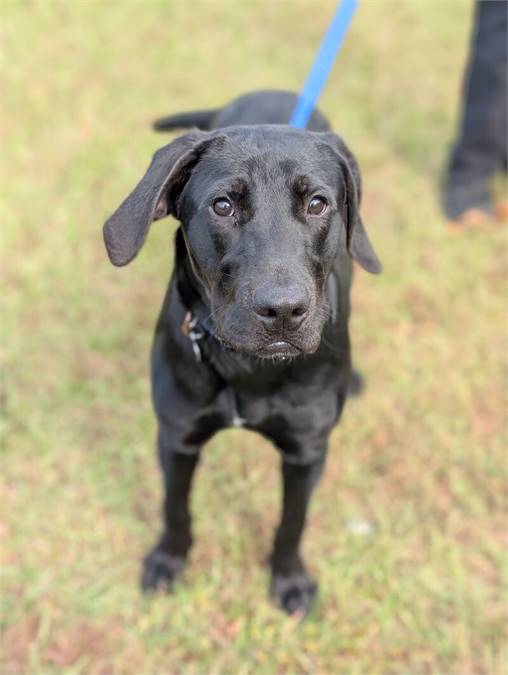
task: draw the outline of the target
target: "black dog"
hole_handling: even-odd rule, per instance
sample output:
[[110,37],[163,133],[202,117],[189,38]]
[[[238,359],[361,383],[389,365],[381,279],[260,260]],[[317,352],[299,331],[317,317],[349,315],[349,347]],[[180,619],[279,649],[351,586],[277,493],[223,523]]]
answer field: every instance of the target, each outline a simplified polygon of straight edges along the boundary
[[297,97],[286,92],[259,92],[242,97],[222,110],[186,113],[157,122],[156,129],[200,126],[157,151],[144,177],[104,226],[105,243],[113,265],[126,265],[140,250],[152,221],[173,214],[181,223],[176,235],[175,266],[156,329],[152,355],[153,401],[158,420],[158,444],[165,482],[164,531],[159,542],[145,560],[141,586],[146,590],[170,586],[183,569],[192,540],[188,502],[191,482],[202,444],[221,428],[238,425],[257,431],[273,441],[282,455],[283,508],[270,559],[272,596],[286,612],[308,612],[316,595],[316,585],[306,572],[299,551],[309,500],[324,464],[328,437],[343,408],[351,376],[348,322],[352,258],[373,274],[382,269],[359,217],[360,175],[356,161],[344,142],[330,131],[326,119],[316,110],[306,131],[286,126]]

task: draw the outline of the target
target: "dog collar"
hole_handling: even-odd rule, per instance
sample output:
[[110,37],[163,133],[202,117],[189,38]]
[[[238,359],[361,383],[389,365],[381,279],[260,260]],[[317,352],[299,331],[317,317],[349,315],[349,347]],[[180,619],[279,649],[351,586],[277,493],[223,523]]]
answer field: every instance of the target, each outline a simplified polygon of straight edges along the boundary
[[[182,334],[190,339],[193,351],[197,362],[202,362],[202,353],[200,343],[206,336],[215,337],[212,331],[204,325],[199,322],[197,318],[193,316],[191,312],[187,310],[181,328]],[[230,423],[232,427],[243,427],[247,421],[239,415],[238,409],[238,405],[233,387],[227,386],[226,393],[228,403]]]
[[181,328],[183,334],[190,339],[192,347],[195,357],[198,362],[202,362],[202,354],[199,342],[208,334],[199,323],[197,318],[192,316],[191,312],[187,310]]

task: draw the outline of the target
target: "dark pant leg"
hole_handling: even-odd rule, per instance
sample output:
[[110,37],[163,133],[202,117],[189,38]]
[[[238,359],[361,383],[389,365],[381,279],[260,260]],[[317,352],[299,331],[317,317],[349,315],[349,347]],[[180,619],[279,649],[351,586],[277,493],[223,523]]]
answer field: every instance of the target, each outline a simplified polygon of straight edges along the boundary
[[494,171],[506,169],[507,139],[507,26],[508,4],[503,0],[484,0],[476,3],[475,16],[469,62],[464,83],[463,108],[459,135],[451,156],[448,172],[445,199],[445,209],[450,217],[455,217],[468,208],[476,207],[490,209],[490,198],[487,183]]

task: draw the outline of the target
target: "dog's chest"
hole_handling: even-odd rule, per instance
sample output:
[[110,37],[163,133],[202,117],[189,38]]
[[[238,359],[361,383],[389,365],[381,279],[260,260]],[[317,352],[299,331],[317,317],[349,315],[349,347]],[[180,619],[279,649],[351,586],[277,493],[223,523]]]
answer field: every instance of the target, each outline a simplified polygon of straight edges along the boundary
[[303,387],[297,385],[276,387],[273,391],[255,392],[230,386],[226,387],[221,393],[218,402],[227,427],[242,427],[263,432],[275,428],[296,434],[323,427],[328,427],[332,424],[337,412],[337,392],[335,387],[314,385]]

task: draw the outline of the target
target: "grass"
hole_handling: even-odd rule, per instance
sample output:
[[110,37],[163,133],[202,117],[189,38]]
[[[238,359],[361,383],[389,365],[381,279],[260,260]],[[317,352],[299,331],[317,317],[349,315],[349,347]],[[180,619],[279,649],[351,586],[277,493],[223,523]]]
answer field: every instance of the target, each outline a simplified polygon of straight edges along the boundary
[[356,359],[369,380],[366,395],[348,404],[342,423],[333,433],[328,468],[313,504],[304,548],[322,588],[313,617],[301,625],[281,615],[266,599],[267,575],[264,565],[280,501],[277,454],[257,435],[232,430],[219,434],[208,444],[193,495],[196,543],[185,579],[171,597],[141,598],[137,586],[140,560],[159,530],[160,480],[154,450],[155,425],[150,406],[147,361],[153,328],[171,267],[173,222],[156,223],[140,258],[126,270],[112,269],[103,250],[100,225],[138,179],[154,149],[165,141],[148,129],[154,116],[182,109],[220,105],[240,93],[262,87],[300,88],[333,8],[334,1],[84,2],[6,0],[2,5],[4,170],[2,212],[5,360],[2,429],[2,673],[304,673],[501,674],[506,642],[506,450],[503,424],[508,403],[502,377],[506,344],[506,232],[495,226],[458,236],[447,234],[438,205],[438,183],[455,127],[470,24],[469,3],[377,0],[363,2],[320,105],[357,153],[365,175],[364,217],[386,267],[383,277],[356,274],[352,331]]

